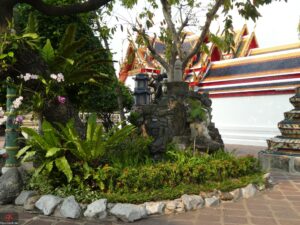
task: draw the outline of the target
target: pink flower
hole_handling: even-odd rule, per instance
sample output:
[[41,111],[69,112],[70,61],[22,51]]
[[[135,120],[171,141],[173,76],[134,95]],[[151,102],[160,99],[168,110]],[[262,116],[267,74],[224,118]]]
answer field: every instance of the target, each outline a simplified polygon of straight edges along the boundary
[[21,125],[23,123],[24,117],[25,116],[19,115],[15,118],[15,122],[14,120],[15,124],[17,124]]
[[57,99],[60,104],[64,104],[66,101],[66,97],[62,96],[58,96]]

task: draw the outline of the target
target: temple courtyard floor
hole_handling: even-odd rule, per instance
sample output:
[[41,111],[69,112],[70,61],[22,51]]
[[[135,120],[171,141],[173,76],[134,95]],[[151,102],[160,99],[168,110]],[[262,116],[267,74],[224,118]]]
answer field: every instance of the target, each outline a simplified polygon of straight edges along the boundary
[[[295,176],[280,172],[272,171],[272,175],[276,184],[273,189],[261,192],[254,197],[249,199],[241,199],[236,202],[223,202],[220,206],[212,208],[205,208],[194,211],[178,214],[151,217],[131,224],[138,225],[225,225],[300,225],[300,176]],[[23,208],[10,205],[0,206],[0,212],[17,212],[19,217],[19,224],[34,225],[115,225],[128,224],[118,221],[111,221],[101,222],[94,220],[75,220],[51,217],[41,215],[24,211]],[[238,146],[227,146],[228,150],[236,149],[235,153],[239,155],[251,154],[256,155],[260,149],[251,145],[246,149],[242,146],[243,150]]]

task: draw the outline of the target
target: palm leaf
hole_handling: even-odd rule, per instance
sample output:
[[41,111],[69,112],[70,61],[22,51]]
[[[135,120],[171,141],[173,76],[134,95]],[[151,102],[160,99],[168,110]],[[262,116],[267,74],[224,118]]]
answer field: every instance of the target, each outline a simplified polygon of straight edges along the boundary
[[53,167],[53,165],[54,161],[50,161],[46,163],[45,164],[45,170],[49,173],[52,171]]
[[50,157],[56,154],[57,153],[58,153],[63,150],[60,148],[54,147],[49,149],[48,149],[45,157]]
[[30,159],[32,157],[36,154],[36,151],[27,151],[25,155],[22,160],[22,162],[26,162],[26,160]]
[[97,126],[97,117],[95,113],[94,113],[90,115],[88,119],[87,126],[86,140],[88,141],[92,141],[93,139],[93,135]]
[[29,138],[28,142],[32,144],[30,145],[38,145],[41,149],[45,150],[49,148],[49,146],[47,142],[43,139],[43,137],[38,134],[34,129],[26,127],[22,127],[21,130],[27,134],[28,134]]
[[29,145],[27,146],[26,146],[19,150],[17,154],[16,155],[17,158],[20,158],[24,153],[25,155],[25,152],[33,146]]
[[42,124],[42,126],[43,136],[46,142],[49,143],[49,146],[56,146],[60,147],[61,145],[59,138],[57,136],[57,131],[50,123],[45,120],[44,120]]
[[73,176],[73,174],[69,164],[66,158],[64,157],[65,156],[61,157],[55,160],[55,164],[58,170],[64,173],[67,178],[68,182],[70,182],[72,180]]

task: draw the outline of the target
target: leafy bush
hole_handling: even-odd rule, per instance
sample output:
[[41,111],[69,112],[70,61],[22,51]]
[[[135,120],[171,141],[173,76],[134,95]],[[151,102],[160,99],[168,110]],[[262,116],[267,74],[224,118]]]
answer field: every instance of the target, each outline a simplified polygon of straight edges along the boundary
[[197,101],[198,100],[192,99],[190,98],[188,102],[190,107],[190,111],[188,116],[191,121],[199,120],[202,121],[206,120],[206,114],[207,114],[206,110],[204,106],[202,106],[201,102]]
[[[73,121],[69,121],[65,126],[58,124],[59,129],[57,129],[45,120],[42,125],[42,131],[43,135],[38,134],[35,130],[25,127],[21,130],[28,135],[27,145],[19,151],[17,157],[23,156],[22,160],[24,161],[33,159],[39,166],[34,175],[41,173],[51,176],[60,177],[63,173],[66,177],[68,182],[71,182],[75,174],[76,180],[81,181],[83,176],[84,180],[94,176],[94,169],[100,166],[107,149],[111,149],[125,141],[128,136],[134,132],[134,127],[129,125],[119,129],[115,128],[113,132],[107,133],[103,132],[103,127],[96,122],[96,115],[91,115],[88,120],[86,135],[85,139],[81,139],[80,135],[76,131]],[[93,178],[97,180],[97,176]]]
[[[169,157],[163,162],[158,162],[148,161],[148,163],[140,164],[133,166],[122,167],[119,163],[108,165],[108,164],[98,167],[94,172],[93,178],[95,185],[87,184],[82,182],[78,187],[78,183],[72,182],[66,185],[60,185],[59,187],[53,182],[51,190],[41,187],[47,193],[54,193],[62,196],[72,194],[80,201],[90,201],[102,197],[108,198],[112,201],[127,202],[137,202],[175,198],[179,197],[182,193],[199,193],[200,190],[204,191],[213,189],[228,190],[245,185],[249,183],[257,183],[261,182],[262,174],[258,162],[255,158],[251,157],[236,158],[232,154],[224,152],[219,152],[212,155],[207,154],[194,156],[186,152],[168,152]],[[40,190],[39,186],[43,186],[43,184],[32,180],[31,186]]]
[[104,132],[102,126],[96,123],[96,116],[92,115],[88,120],[86,136],[84,140],[77,134],[72,120],[65,126],[59,125],[55,128],[47,122],[43,122],[43,136],[28,128],[22,128],[29,136],[27,146],[20,150],[18,157],[23,156],[23,161],[33,157],[40,164],[29,184],[30,188],[38,189],[43,193],[50,193],[62,195],[74,194],[80,200],[84,201],[93,200],[99,197],[103,197],[124,202],[137,202],[145,200],[154,200],[177,197],[184,193],[197,193],[197,191],[217,188],[223,190],[245,185],[249,180],[259,182],[261,171],[257,159],[249,156],[238,158],[232,154],[222,151],[211,154],[194,154],[190,151],[167,151],[164,161],[156,162],[150,159],[148,149],[151,139],[138,135],[132,125],[121,128],[115,127],[108,132]]

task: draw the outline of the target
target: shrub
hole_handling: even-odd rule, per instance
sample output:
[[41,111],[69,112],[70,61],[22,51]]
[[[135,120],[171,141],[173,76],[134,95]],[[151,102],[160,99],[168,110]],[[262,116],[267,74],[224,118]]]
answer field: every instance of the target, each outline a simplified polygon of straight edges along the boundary
[[78,182],[83,176],[83,179],[88,179],[94,177],[93,179],[97,180],[97,176],[95,173],[95,169],[100,166],[108,149],[113,148],[126,140],[134,131],[134,126],[128,125],[121,129],[115,128],[113,132],[107,133],[103,132],[103,127],[96,122],[96,115],[91,115],[88,120],[85,140],[76,132],[73,121],[69,121],[65,126],[58,124],[59,129],[57,129],[45,120],[42,125],[42,135],[38,134],[34,129],[24,127],[22,129],[28,136],[27,144],[24,148],[20,150],[17,156],[19,157],[23,156],[22,160],[25,161],[34,159],[39,166],[34,175],[41,173],[45,175],[62,177],[63,174],[67,178],[67,182],[71,182],[75,173]]
[[[221,152],[211,155],[206,154],[202,155],[192,156],[188,153],[180,152],[168,152],[169,157],[166,161],[157,163],[149,161],[148,163],[124,167],[115,164],[99,166],[97,169],[93,170],[92,183],[87,184],[81,181],[80,185],[73,181],[69,185],[52,188],[52,192],[59,193],[76,193],[80,196],[77,189],[84,191],[85,190],[94,193],[90,196],[85,198],[81,195],[81,199],[89,199],[96,196],[103,196],[124,201],[127,197],[133,202],[143,199],[152,200],[156,199],[153,193],[164,192],[168,190],[177,190],[174,196],[177,196],[189,190],[193,192],[198,188],[198,192],[202,189],[208,190],[216,188],[226,190],[238,186],[242,186],[251,180],[251,182],[259,182],[259,177],[261,177],[261,173],[256,159],[252,157],[235,158],[231,153]],[[173,196],[173,194],[164,193],[160,195],[161,199],[165,196]],[[139,199],[133,199],[135,195]],[[52,186],[56,187],[57,183]],[[145,193],[145,197],[142,193]]]

